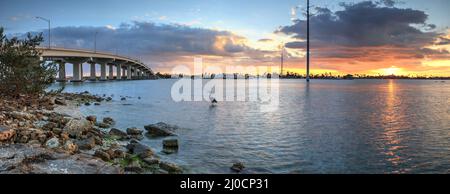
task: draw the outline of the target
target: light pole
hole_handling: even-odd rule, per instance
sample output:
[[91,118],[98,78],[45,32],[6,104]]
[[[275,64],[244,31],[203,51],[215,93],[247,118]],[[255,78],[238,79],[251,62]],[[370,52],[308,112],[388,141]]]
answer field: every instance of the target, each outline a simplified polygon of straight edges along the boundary
[[48,49],[52,48],[51,47],[51,40],[50,29],[51,31],[50,24],[51,26],[50,21],[51,20],[38,16],[34,17],[37,19],[40,19],[44,21],[48,22]]
[[96,48],[97,44],[96,43],[98,31],[95,32],[94,43],[94,53],[96,53]]
[[309,82],[310,80],[310,72],[309,68],[310,64],[310,19],[309,4],[309,0],[307,0],[307,59],[306,76],[306,81]]

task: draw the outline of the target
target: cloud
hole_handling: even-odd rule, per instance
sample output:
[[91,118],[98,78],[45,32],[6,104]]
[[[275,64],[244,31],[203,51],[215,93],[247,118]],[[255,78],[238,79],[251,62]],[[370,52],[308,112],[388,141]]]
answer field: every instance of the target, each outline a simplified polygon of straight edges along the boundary
[[[364,48],[364,50],[372,49],[388,48],[390,52],[383,55],[402,55],[409,54],[411,57],[420,55],[434,57],[445,57],[448,53],[440,51],[432,52],[423,48],[436,42],[437,38],[442,35],[433,31],[437,25],[427,23],[428,15],[423,11],[406,8],[395,8],[396,2],[391,0],[385,0],[383,1],[364,1],[357,3],[341,3],[343,10],[333,12],[329,9],[320,7],[316,8],[317,14],[310,17],[311,35],[311,46],[316,51],[316,56],[320,56],[332,58],[364,57],[365,53],[351,48]],[[306,21],[301,19],[296,19],[293,25],[280,27],[276,32],[293,36],[298,40],[286,43],[286,47],[291,48],[305,48],[306,30]],[[348,52],[334,52],[331,54],[320,54],[326,50],[330,53],[329,48],[340,49]],[[448,42],[442,38],[440,44],[445,44]]]
[[61,47],[91,49],[94,45],[94,38],[95,32],[98,32],[97,39],[97,50],[113,51],[118,50],[119,53],[142,55],[164,53],[181,53],[195,55],[207,55],[228,56],[251,49],[244,44],[244,38],[227,31],[220,31],[198,28],[193,28],[188,26],[175,24],[158,24],[147,22],[136,22],[130,23],[122,23],[119,27],[115,28],[111,26],[101,27],[82,26],[78,27],[57,27],[52,29],[52,38],[53,44]]
[[[203,57],[205,63],[218,64],[224,64],[225,59],[230,60],[228,64],[239,65],[253,65],[257,62],[271,62],[271,51],[262,51],[248,46],[246,38],[233,33],[229,31],[225,31],[202,28],[197,28],[186,25],[176,24],[160,24],[149,22],[136,21],[129,23],[123,23],[116,27],[109,25],[100,27],[86,26],[74,26],[56,27],[51,29],[52,37],[52,45],[58,47],[94,50],[94,44],[95,34],[97,31],[96,42],[96,47],[98,51],[103,51],[139,58],[153,67],[160,68],[155,71],[163,69],[170,72],[170,68],[180,64],[190,65],[195,57]],[[43,37],[47,37],[46,30]]]

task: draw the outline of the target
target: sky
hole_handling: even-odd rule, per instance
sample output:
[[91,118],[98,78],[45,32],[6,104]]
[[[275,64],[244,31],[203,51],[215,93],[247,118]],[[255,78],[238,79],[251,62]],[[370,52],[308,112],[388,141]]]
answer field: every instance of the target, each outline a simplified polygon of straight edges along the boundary
[[[173,68],[178,65],[192,66],[195,57],[202,57],[205,66],[218,66],[223,69],[228,66],[264,66],[279,65],[280,61],[281,45],[285,45],[285,70],[304,74],[305,60],[305,18],[303,13],[306,6],[306,0],[116,0],[67,1],[47,0],[33,1],[29,0],[1,0],[0,5],[0,26],[3,26],[8,37],[15,36],[23,37],[26,32],[38,33],[42,31],[47,38],[47,23],[34,17],[40,16],[51,20],[52,47],[93,49],[95,33],[97,32],[97,50],[101,50],[139,58],[157,71],[170,73]],[[410,0],[405,1],[389,0],[311,0],[312,9],[311,24],[311,63],[312,73],[318,74],[327,72],[335,74],[378,74],[450,76],[450,0]]]

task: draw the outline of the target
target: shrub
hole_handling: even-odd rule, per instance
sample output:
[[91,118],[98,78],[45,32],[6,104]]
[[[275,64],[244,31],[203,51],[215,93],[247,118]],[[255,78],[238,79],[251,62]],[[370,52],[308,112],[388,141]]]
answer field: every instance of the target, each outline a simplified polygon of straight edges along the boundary
[[52,83],[54,82],[57,71],[57,67],[55,63],[49,63],[41,60],[40,53],[37,47],[43,40],[42,33],[34,36],[28,33],[26,39],[19,39],[16,37],[9,39],[3,34],[4,30],[0,26],[0,96],[11,96],[13,97],[22,95],[35,96],[45,93],[45,89]]

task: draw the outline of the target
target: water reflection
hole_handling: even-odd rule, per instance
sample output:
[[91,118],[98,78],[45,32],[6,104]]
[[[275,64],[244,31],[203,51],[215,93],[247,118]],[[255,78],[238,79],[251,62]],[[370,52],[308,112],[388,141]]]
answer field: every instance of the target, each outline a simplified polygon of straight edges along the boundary
[[401,172],[405,169],[398,167],[404,162],[404,160],[399,153],[399,150],[405,148],[402,143],[403,140],[401,134],[402,130],[409,127],[405,126],[407,122],[403,120],[404,116],[404,112],[401,105],[401,98],[397,95],[399,95],[398,90],[399,90],[396,86],[395,80],[388,80],[386,90],[385,105],[381,115],[381,120],[383,127],[382,139],[385,143],[381,144],[385,146],[385,153],[388,158],[387,160],[392,164],[394,169],[399,169],[396,171]]
[[[191,173],[229,173],[229,167],[236,160],[243,162],[252,173],[287,173],[291,172],[310,173],[351,173],[434,172],[447,173],[450,168],[450,127],[449,116],[450,82],[391,80],[348,80],[344,81],[318,80],[305,84],[304,80],[280,80],[280,107],[276,112],[262,113],[259,108],[261,104],[256,102],[220,102],[218,106],[210,109],[210,102],[189,102],[175,103],[170,96],[170,89],[175,80],[158,80],[154,81],[101,82],[95,83],[67,84],[66,92],[82,92],[87,90],[95,94],[114,95],[112,102],[104,103],[100,106],[82,106],[81,110],[87,115],[95,114],[99,118],[110,116],[117,121],[116,128],[125,129],[131,126],[141,127],[151,123],[164,122],[185,128],[177,132],[180,144],[179,153],[161,156],[161,160],[166,160],[180,164]],[[162,149],[161,139],[144,139],[143,142],[158,152]],[[238,79],[235,83],[241,87],[253,87]],[[130,98],[125,101],[120,101],[120,96],[142,97],[142,99]],[[131,105],[123,106],[124,102]]]

